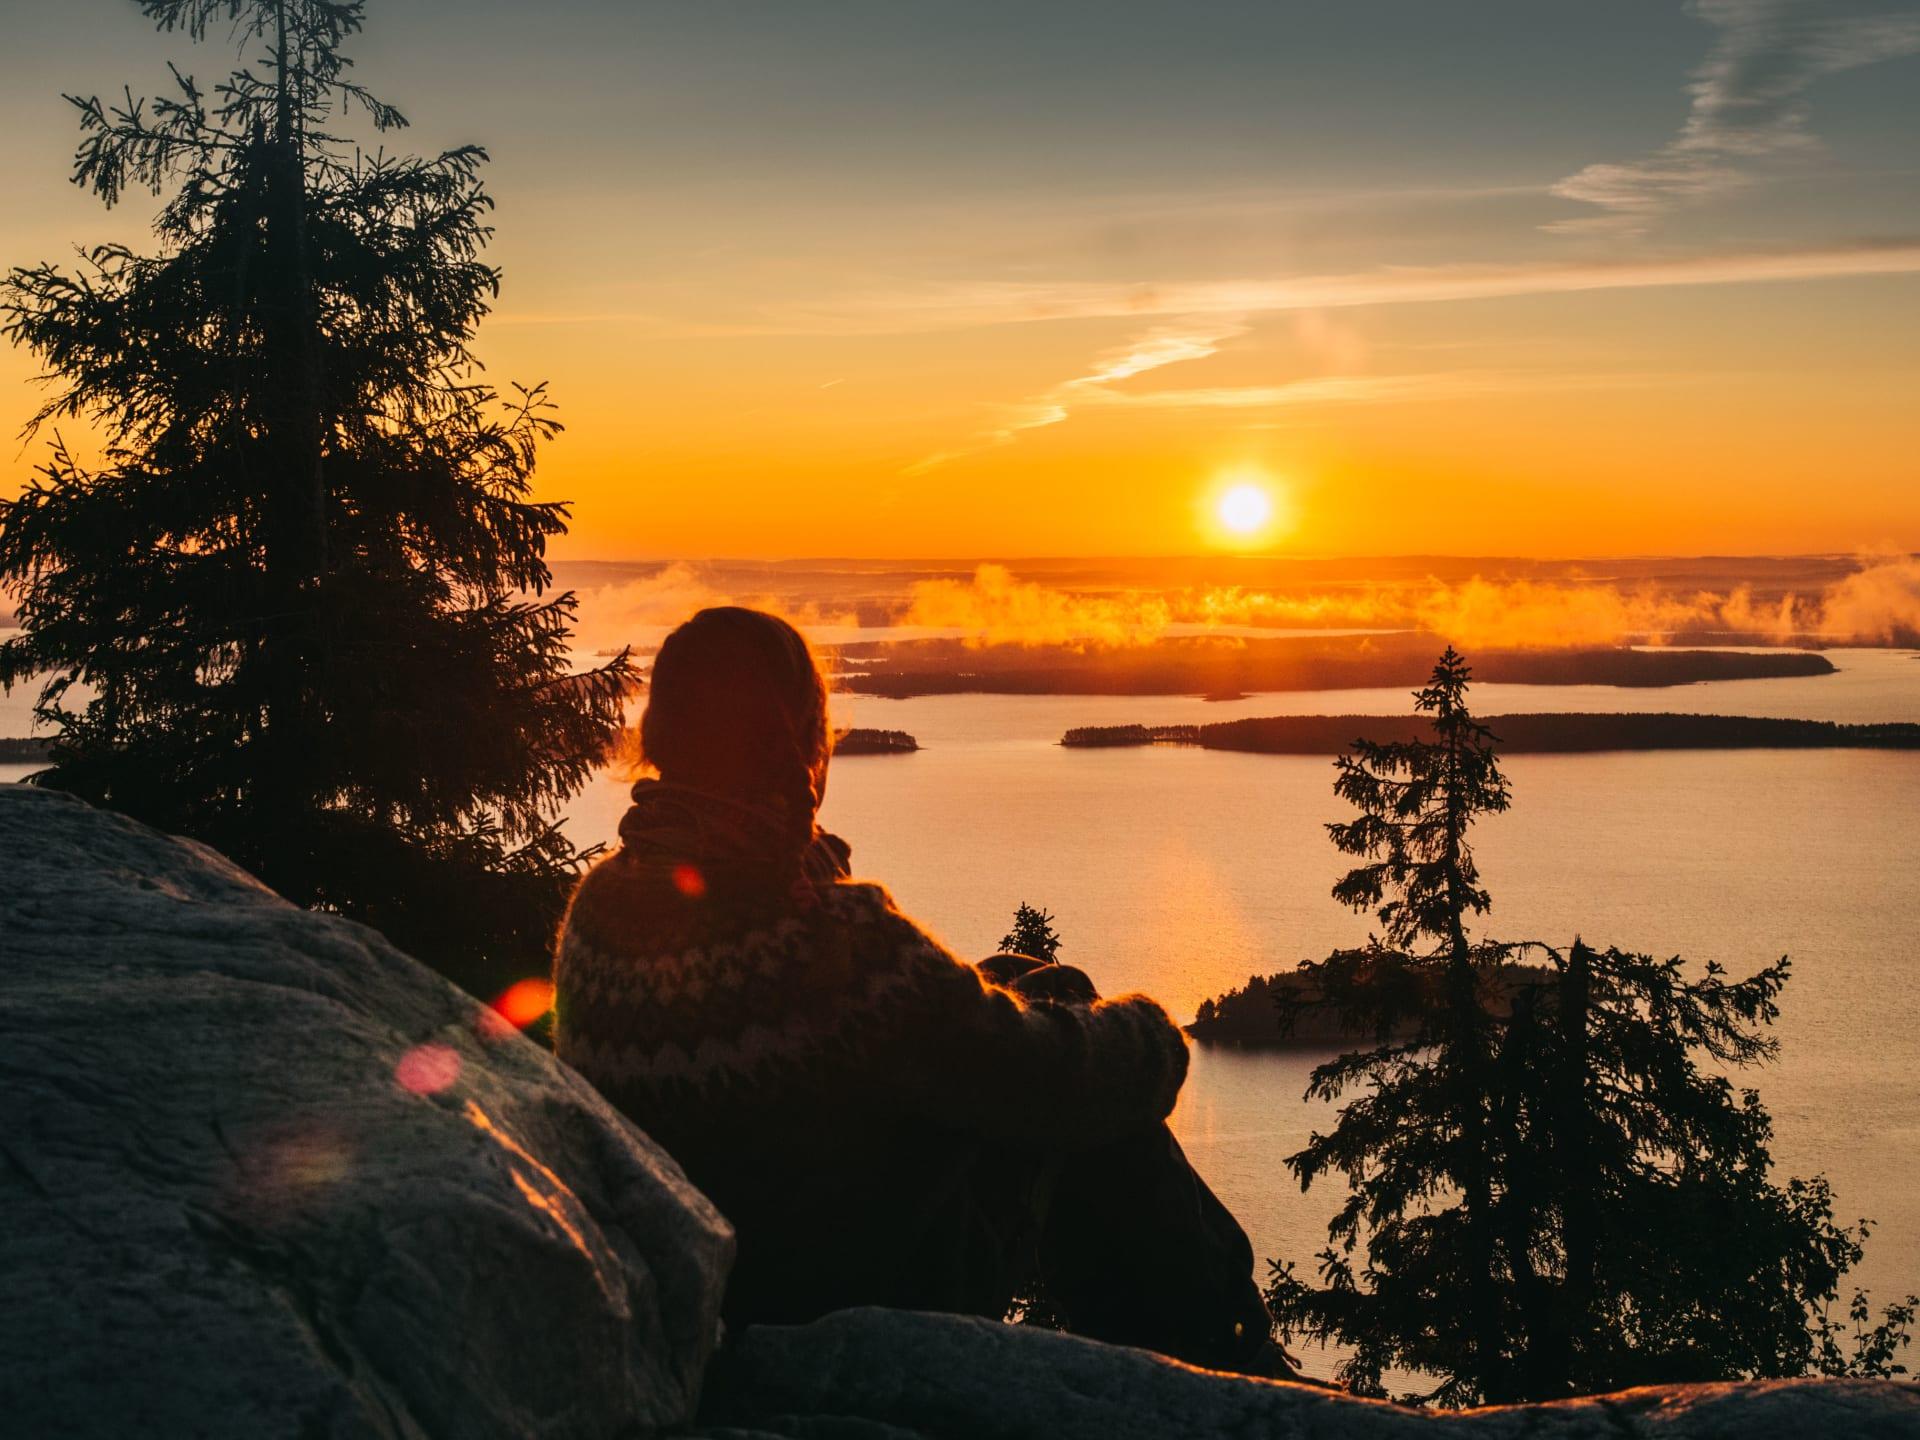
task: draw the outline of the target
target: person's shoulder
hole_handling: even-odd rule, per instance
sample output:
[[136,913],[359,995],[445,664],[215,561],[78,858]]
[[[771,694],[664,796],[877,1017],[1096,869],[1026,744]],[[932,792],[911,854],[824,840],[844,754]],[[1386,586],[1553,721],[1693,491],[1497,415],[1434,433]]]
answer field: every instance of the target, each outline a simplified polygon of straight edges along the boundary
[[817,910],[837,923],[853,927],[868,927],[885,933],[893,939],[944,953],[944,947],[916,921],[904,912],[884,885],[870,880],[842,879],[816,889]]
[[869,880],[841,878],[815,888],[820,907],[832,913],[848,918],[898,916],[902,914],[885,885]]
[[863,956],[863,968],[871,975],[890,974],[911,988],[931,987],[942,990],[958,985],[972,992],[985,985],[975,967],[963,960],[920,923],[903,911],[883,884],[862,880],[841,880],[821,889],[814,913],[836,934],[837,943],[848,945]]
[[595,860],[580,878],[573,892],[571,904],[576,911],[584,905],[588,908],[634,890],[638,887],[639,873],[623,850],[616,849]]
[[640,923],[658,920],[663,901],[658,877],[648,875],[619,849],[595,862],[576,885],[563,921],[562,943],[588,943],[622,949]]

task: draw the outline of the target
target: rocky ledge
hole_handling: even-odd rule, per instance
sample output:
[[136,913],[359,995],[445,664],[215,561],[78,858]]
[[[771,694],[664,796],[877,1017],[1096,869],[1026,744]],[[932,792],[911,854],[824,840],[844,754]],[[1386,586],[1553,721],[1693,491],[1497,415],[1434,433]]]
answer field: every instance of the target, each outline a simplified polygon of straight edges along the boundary
[[667,1156],[552,1057],[366,928],[293,909],[217,855],[52,793],[0,784],[0,1274],[0,1384],[7,1433],[25,1436],[624,1437],[655,1435],[863,1440],[1046,1436],[1093,1440],[1216,1435],[1294,1437],[1693,1437],[1920,1436],[1920,1390],[1888,1382],[1782,1382],[1652,1389],[1555,1405],[1432,1417],[1299,1386],[1240,1380],[1072,1337],[961,1318],[866,1310],[739,1334],[715,1354],[718,1304],[733,1249],[728,1227]]

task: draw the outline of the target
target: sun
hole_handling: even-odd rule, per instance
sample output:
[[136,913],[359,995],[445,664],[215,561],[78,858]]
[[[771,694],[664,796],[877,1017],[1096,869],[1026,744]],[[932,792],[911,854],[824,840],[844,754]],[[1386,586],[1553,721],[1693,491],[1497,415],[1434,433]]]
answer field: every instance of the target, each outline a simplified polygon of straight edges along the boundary
[[1216,473],[1196,497],[1198,529],[1210,545],[1228,550],[1247,551],[1262,549],[1292,531],[1296,522],[1290,486],[1258,465],[1238,465]]
[[1225,490],[1217,501],[1217,515],[1220,522],[1229,532],[1242,537],[1254,537],[1272,521],[1274,509],[1273,500],[1268,490],[1255,483],[1238,483]]

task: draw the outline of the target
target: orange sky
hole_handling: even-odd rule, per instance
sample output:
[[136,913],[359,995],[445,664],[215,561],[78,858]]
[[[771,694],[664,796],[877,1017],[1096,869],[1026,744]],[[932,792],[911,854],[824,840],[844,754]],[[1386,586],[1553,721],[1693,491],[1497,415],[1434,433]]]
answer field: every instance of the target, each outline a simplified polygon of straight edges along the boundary
[[[579,502],[572,554],[1091,554],[1193,551],[1215,538],[1198,504],[1225,475],[1266,475],[1294,519],[1274,546],[1316,553],[1504,553],[1747,552],[1920,547],[1920,362],[1909,317],[1920,313],[1920,279],[1900,276],[1684,286],[1227,316],[1020,321],[891,334],[637,337],[631,322],[498,323],[485,348],[498,371],[552,377],[571,429],[543,463],[543,484]],[[1185,338],[1192,355],[1103,385],[1074,383],[1127,356]]]
[[[967,28],[939,7],[755,7],[745,29],[716,6],[639,10],[599,0],[489,9],[489,26],[450,30],[439,0],[373,7],[358,75],[411,112],[408,148],[488,143],[505,292],[477,347],[496,380],[547,380],[568,430],[541,461],[540,491],[577,507],[560,557],[1188,554],[1223,539],[1202,503],[1232,477],[1270,485],[1288,522],[1259,540],[1286,553],[1590,554],[1920,550],[1920,188],[1910,154],[1920,23],[1904,9],[1869,31],[1809,0],[1784,27],[1745,3],[1596,10],[1490,3],[1474,24],[1412,0],[1340,8],[1222,4],[1206,22],[1168,29],[1165,9],[1115,0],[1093,33],[1017,6],[990,6]],[[0,261],[59,259],[78,241],[143,240],[144,198],[108,215],[64,182],[74,134],[57,92],[152,87],[169,52],[128,8],[91,22],[52,4],[25,30],[1,108],[0,188],[35,202],[0,217]],[[0,349],[0,431],[12,435],[34,404],[28,357]],[[41,451],[8,447],[0,486],[19,484]],[[184,58],[206,74],[226,63],[212,44]]]

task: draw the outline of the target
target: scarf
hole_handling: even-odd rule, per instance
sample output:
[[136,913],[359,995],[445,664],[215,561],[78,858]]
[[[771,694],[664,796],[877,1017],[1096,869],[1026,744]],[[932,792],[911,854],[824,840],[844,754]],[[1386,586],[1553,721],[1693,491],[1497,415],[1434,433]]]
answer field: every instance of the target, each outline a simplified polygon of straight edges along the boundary
[[804,908],[813,904],[815,889],[850,875],[850,846],[811,822],[802,838],[787,806],[776,804],[758,804],[682,785],[647,779],[634,784],[631,805],[618,826],[623,853],[642,867],[667,874],[682,892],[696,898],[718,885],[730,892],[788,893]]

